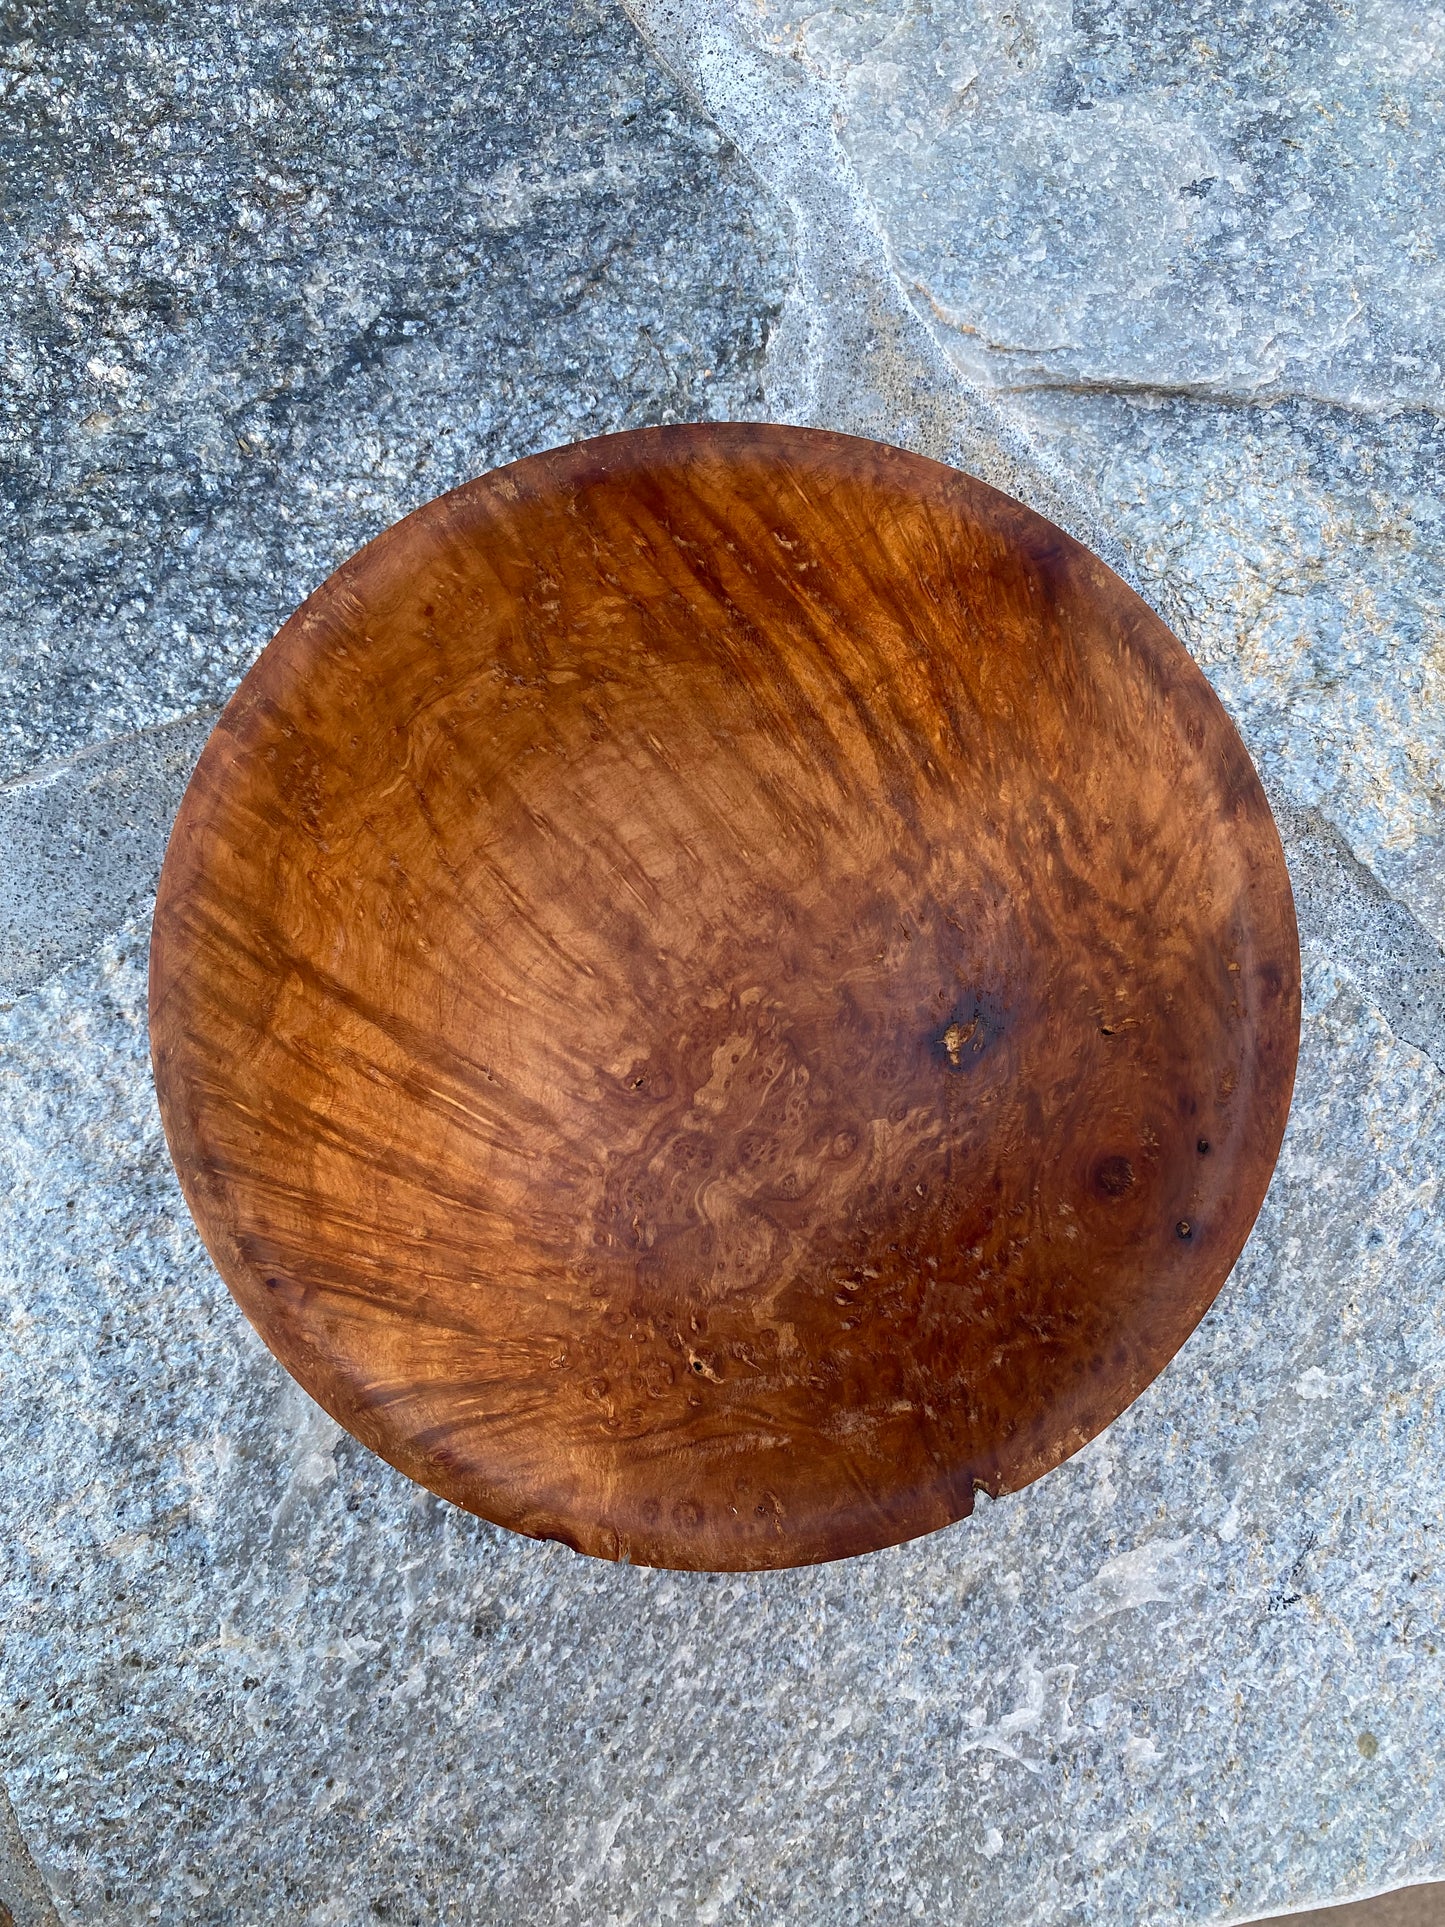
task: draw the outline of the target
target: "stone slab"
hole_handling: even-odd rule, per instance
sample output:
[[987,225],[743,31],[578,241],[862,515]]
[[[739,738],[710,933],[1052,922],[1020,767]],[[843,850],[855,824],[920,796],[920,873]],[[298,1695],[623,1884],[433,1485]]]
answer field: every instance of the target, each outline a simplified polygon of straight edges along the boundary
[[889,240],[900,277],[955,336],[958,349],[994,389],[1138,389],[1262,399],[1301,393],[1353,407],[1439,406],[1442,378],[1445,215],[1437,185],[1445,155],[1445,13],[1396,0],[1205,0],[1183,9],[1169,0],[1020,0],[1006,5],[964,0],[758,0],[749,10],[754,37],[820,76],[833,100],[842,144]]
[[625,15],[590,0],[401,9],[316,0],[260,0],[240,14],[222,0],[141,6],[14,8],[0,37],[0,185],[12,239],[0,255],[5,381],[0,393],[0,496],[8,522],[0,572],[0,775],[218,703],[293,606],[363,542],[421,503],[497,463],[590,434],[648,422],[756,413],[762,349],[788,280],[785,226],[722,141],[643,51]]

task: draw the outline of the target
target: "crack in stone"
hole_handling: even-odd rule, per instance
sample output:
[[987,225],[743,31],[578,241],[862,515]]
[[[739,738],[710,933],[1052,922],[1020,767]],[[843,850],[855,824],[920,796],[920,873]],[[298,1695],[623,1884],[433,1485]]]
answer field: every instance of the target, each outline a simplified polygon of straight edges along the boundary
[[107,760],[112,753],[130,745],[139,745],[165,737],[171,732],[184,731],[201,722],[212,724],[222,711],[223,703],[197,707],[182,715],[135,730],[125,731],[84,744],[69,752],[0,781],[0,799],[30,790],[46,788],[70,774],[84,770],[89,765]]
[[95,743],[46,763],[0,787],[0,844],[7,856],[0,878],[0,1000],[12,1002],[93,956],[155,884],[175,813],[194,765],[219,710],[212,705],[176,719]]
[[[1445,416],[1445,404],[1426,396],[1408,398],[1380,397],[1288,386],[1264,379],[1251,389],[1205,379],[1164,381],[1111,374],[1052,376],[1042,371],[1034,379],[989,381],[988,392],[993,395],[1056,394],[1098,395],[1173,400],[1179,399],[1246,408],[1263,408],[1291,400],[1362,417],[1393,419],[1402,415]],[[987,353],[1006,357],[1047,356],[1081,350],[1081,342],[1019,343],[992,338],[940,299],[926,281],[916,276],[904,283],[900,273],[900,284],[926,305],[929,323],[947,343],[954,337],[968,337]]]
[[1342,833],[1317,806],[1297,806],[1272,796],[1271,805],[1284,842],[1302,933],[1346,971],[1397,1038],[1421,1051],[1438,1074],[1445,1078],[1445,952],[1405,903],[1393,895],[1354,853]]
[[[1097,378],[1041,379],[1023,382],[1001,382],[995,391],[1002,394],[1027,394],[1031,393],[1097,395],[1171,400],[1180,399],[1221,406],[1256,409],[1287,402],[1298,402],[1369,419],[1394,419],[1404,415],[1424,415],[1437,419],[1445,418],[1445,405],[1422,398],[1408,400],[1384,399],[1377,400],[1294,387],[1264,387],[1252,392],[1201,382],[1170,383],[1105,376]],[[999,349],[1003,352],[1027,353],[1039,351]]]

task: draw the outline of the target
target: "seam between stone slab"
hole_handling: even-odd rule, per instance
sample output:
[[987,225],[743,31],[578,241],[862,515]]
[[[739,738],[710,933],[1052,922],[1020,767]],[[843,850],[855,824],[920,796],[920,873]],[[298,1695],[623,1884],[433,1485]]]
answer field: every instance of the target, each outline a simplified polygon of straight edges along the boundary
[[61,1921],[52,1897],[29,1850],[14,1814],[4,1782],[0,1780],[0,1907],[7,1910],[14,1927],[61,1927]]
[[1089,490],[1040,448],[988,393],[965,376],[909,295],[886,232],[841,145],[822,91],[794,62],[751,41],[733,19],[729,0],[622,0],[626,10],[656,55],[733,144],[762,186],[792,216],[794,283],[768,345],[764,374],[765,398],[774,419],[874,437],[959,466],[1035,507],[1090,547],[1137,589],[1140,583],[1132,555],[1105,523]]
[[71,751],[0,780],[0,801],[26,789],[46,787],[70,773],[97,762],[130,745],[143,745],[149,741],[202,722],[212,726],[225,704],[211,704],[194,709],[182,715],[132,731],[125,731],[84,744]]
[[1271,804],[1285,849],[1302,933],[1344,969],[1397,1038],[1423,1052],[1437,1073],[1445,1077],[1445,951],[1405,905],[1382,885],[1372,871],[1355,856],[1341,832],[1317,807],[1302,808],[1272,797]]
[[[1437,419],[1445,416],[1445,405],[1426,396],[1372,398],[1355,393],[1326,391],[1262,381],[1254,388],[1204,381],[1164,381],[1104,374],[1051,377],[1042,371],[1025,380],[991,379],[985,392],[992,395],[1057,394],[1193,401],[1254,410],[1292,401],[1349,414],[1386,419],[1419,413]],[[985,354],[1005,357],[1046,356],[1051,349],[992,339],[950,311],[924,280],[915,276],[905,281],[901,283],[928,325],[948,349],[959,338],[974,342]]]
[[92,956],[156,880],[173,821],[196,760],[219,711],[211,706],[166,723],[123,735],[58,758],[0,786],[0,844],[7,856],[0,878],[0,1002],[14,1001]]

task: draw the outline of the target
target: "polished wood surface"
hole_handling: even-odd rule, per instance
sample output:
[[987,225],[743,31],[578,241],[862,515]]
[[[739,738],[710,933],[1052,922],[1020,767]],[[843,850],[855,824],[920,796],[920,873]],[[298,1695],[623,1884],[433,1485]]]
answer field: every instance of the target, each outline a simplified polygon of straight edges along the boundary
[[1122,1411],[1174,1354],[1220,1289],[1261,1204],[1287,1119],[1298,1036],[1298,948],[1289,883],[1271,814],[1244,748],[1204,678],[1154,614],[1092,555],[1023,506],[944,466],[854,438],[759,426],[688,426],[605,438],[514,464],[429,505],[373,542],[296,612],[243,683],[205,750],[170,843],[155,916],[150,1021],[162,1115],[187,1198],[223,1277],[280,1360],[339,1421],[409,1475],[489,1519],[605,1557],[676,1567],[764,1568],[865,1552],[939,1527],[1052,1468]]

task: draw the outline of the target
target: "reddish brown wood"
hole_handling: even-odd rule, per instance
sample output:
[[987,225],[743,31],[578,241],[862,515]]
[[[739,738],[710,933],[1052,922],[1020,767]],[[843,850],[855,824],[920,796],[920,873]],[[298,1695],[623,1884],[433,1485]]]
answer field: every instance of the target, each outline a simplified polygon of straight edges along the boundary
[[201,760],[170,845],[156,910],[151,995],[154,1062],[167,1133],[190,1205],[226,1281],[279,1359],[338,1420],[414,1479],[495,1521],[602,1556],[677,1567],[762,1568],[862,1553],[944,1525],[1051,1468],[1117,1415],[1171,1358],[1217,1293],[1261,1204],[1286,1121],[1298,1036],[1298,951],[1290,888],[1274,824],[1247,754],[1202,675],[1152,612],[1087,551],[1019,504],[946,467],[865,441],[784,428],[698,425],[607,438],[520,462],[426,506],[348,562],[283,628],[228,706]]

